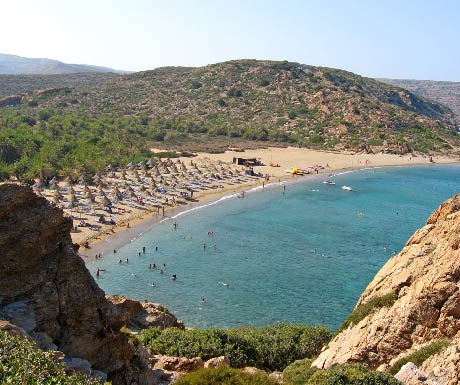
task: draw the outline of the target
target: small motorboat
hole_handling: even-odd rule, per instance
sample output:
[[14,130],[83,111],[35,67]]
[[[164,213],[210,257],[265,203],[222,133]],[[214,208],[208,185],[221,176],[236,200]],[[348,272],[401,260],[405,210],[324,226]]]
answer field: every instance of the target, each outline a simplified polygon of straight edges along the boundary
[[333,185],[337,184],[336,183],[332,181],[326,180],[322,182],[325,184],[332,185]]
[[342,190],[353,191],[351,187],[349,186],[345,186],[345,185],[340,188],[344,189]]

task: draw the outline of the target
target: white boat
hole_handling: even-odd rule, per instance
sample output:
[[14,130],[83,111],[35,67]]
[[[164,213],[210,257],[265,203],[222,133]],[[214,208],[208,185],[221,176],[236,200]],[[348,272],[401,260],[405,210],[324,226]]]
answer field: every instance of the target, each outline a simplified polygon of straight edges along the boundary
[[325,184],[332,185],[333,185],[337,184],[336,183],[332,181],[326,180],[322,182]]
[[345,185],[341,187],[343,190],[353,191],[351,187],[349,186],[345,186]]

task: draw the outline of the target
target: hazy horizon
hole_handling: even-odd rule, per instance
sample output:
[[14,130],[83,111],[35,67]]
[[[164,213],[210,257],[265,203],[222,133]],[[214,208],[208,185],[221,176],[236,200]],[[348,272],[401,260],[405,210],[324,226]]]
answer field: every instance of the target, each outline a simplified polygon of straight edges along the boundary
[[36,2],[29,0],[19,0],[13,3],[0,4],[0,11],[5,16],[0,27],[0,32],[9,37],[0,41],[0,52],[30,58],[46,58],[73,64],[85,64],[129,71],[149,70],[165,66],[185,66],[196,67],[229,60],[247,59],[270,60],[286,60],[306,64],[344,69],[367,77],[448,81],[460,81],[460,54],[457,49],[459,37],[458,28],[460,4],[449,0],[442,2],[409,0],[402,3],[394,0],[383,3],[353,0],[348,2],[332,0],[322,5],[312,1],[291,0],[283,2],[254,0],[248,4],[240,0],[229,3],[205,0],[198,3],[182,0],[164,2],[141,0],[130,3],[120,0],[91,2],[87,0],[69,4],[55,0]]

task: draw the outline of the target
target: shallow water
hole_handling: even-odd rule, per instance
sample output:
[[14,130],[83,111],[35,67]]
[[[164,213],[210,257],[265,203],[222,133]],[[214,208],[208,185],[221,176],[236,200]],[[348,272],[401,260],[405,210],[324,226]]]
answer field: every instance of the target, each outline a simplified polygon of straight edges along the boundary
[[[153,227],[137,239],[99,260],[89,262],[87,266],[94,276],[97,268],[104,269],[97,281],[108,294],[122,294],[134,298],[162,303],[189,327],[198,328],[272,324],[278,321],[315,324],[320,323],[336,329],[352,310],[359,296],[376,273],[392,254],[394,250],[398,252],[415,230],[424,225],[428,216],[445,200],[460,191],[460,165],[440,166],[384,168],[360,170],[318,180],[288,185],[284,196],[282,185],[275,184],[264,190],[246,194],[244,199],[232,197],[207,207],[180,215]],[[150,263],[159,265],[166,264],[165,272],[161,275],[159,268],[149,270]],[[332,187],[321,182],[325,179],[332,179],[338,184]],[[353,192],[341,190],[342,185],[353,186]],[[172,273],[177,275],[177,281],[170,280]],[[138,255],[144,245],[147,253]],[[173,230],[172,221],[177,221],[177,229]],[[130,263],[123,262],[127,256]],[[202,297],[207,303],[201,305]],[[221,282],[229,283],[227,288]],[[156,286],[150,287],[153,280]]]

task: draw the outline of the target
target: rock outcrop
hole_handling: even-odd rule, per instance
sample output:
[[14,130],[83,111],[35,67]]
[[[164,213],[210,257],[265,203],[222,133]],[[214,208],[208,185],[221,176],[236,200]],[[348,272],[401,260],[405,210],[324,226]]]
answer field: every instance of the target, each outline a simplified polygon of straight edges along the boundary
[[[0,185],[0,319],[7,321],[6,327],[19,334],[27,333],[31,337],[35,337],[44,345],[55,347],[64,353],[71,362],[73,357],[88,361],[93,369],[108,373],[108,379],[114,384],[156,384],[157,380],[146,358],[142,356],[127,335],[119,331],[126,319],[126,312],[109,302],[86,268],[83,261],[74,250],[70,236],[72,222],[70,218],[64,217],[61,209],[52,206],[43,198],[37,197],[30,188],[11,184]],[[17,330],[8,325],[16,325]]]
[[137,329],[144,329],[150,327],[157,327],[161,329],[166,329],[172,327],[176,327],[181,329],[185,329],[184,323],[176,318],[174,314],[171,313],[160,304],[147,301],[141,302],[119,295],[114,295],[105,297],[117,307],[125,311],[127,318],[124,322]]
[[[372,368],[386,369],[389,363],[404,355],[409,350],[414,350],[420,345],[428,341],[444,338],[450,339],[454,346],[459,346],[460,330],[460,195],[456,195],[442,204],[429,218],[426,225],[412,236],[399,254],[391,258],[380,270],[361,296],[357,305],[364,304],[375,298],[394,293],[397,299],[391,306],[376,309],[355,325],[351,325],[334,338],[313,363],[314,367],[325,368],[351,361],[361,362]],[[445,384],[457,384],[460,380],[459,369]],[[435,362],[442,362],[441,356],[448,353],[442,352],[430,358]],[[450,352],[449,359],[451,363],[458,362],[458,354]],[[426,362],[420,370],[427,375],[436,373],[429,373]]]

